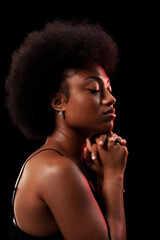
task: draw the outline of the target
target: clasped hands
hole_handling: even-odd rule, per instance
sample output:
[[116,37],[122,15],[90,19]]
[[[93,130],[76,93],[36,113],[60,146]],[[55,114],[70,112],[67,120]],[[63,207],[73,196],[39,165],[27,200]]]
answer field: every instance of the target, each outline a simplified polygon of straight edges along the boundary
[[88,167],[92,169],[93,171],[102,176],[104,175],[104,172],[111,171],[113,172],[113,175],[117,170],[122,173],[123,173],[126,165],[126,161],[128,153],[128,151],[126,145],[126,140],[121,138],[121,137],[116,134],[112,132],[111,133],[99,135],[94,136],[86,139],[86,143],[83,150],[83,157]]

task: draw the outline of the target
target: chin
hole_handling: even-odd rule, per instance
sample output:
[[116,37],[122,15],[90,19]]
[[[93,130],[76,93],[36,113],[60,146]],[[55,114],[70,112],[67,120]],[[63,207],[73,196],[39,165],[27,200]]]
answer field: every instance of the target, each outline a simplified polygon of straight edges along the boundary
[[111,121],[109,127],[109,131],[112,131],[114,127],[114,121]]
[[98,134],[99,135],[111,132],[112,131],[114,126],[113,121],[111,122],[112,121],[108,122],[107,125],[106,123],[104,127],[104,125],[99,128],[94,131],[93,130],[91,134],[90,132],[90,136],[97,135]]
[[110,121],[106,123],[104,127],[103,125],[103,129],[102,127],[101,132],[107,132],[105,133],[110,132],[113,130],[114,126],[114,121]]

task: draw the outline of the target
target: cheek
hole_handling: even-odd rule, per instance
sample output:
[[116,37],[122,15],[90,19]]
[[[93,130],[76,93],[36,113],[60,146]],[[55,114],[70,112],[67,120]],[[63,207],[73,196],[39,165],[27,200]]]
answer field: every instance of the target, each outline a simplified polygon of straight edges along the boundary
[[86,96],[78,95],[77,95],[73,97],[70,97],[70,99],[67,105],[66,114],[65,112],[66,121],[72,125],[87,125],[87,123],[95,120],[97,116],[98,115],[100,102],[98,98]]

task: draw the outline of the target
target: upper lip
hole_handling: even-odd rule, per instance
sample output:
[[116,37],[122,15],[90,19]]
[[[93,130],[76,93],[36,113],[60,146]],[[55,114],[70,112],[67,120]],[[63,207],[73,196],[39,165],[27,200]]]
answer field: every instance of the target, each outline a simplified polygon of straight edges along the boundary
[[110,109],[106,111],[102,114],[105,114],[103,115],[111,113],[115,113],[115,108],[110,108]]

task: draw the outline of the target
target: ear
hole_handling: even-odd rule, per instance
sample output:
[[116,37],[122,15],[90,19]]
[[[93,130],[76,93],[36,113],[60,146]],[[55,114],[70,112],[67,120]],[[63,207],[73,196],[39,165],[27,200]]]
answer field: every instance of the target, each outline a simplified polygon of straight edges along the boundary
[[66,96],[62,93],[56,93],[52,95],[50,103],[51,103],[52,108],[59,112],[59,111],[63,111],[61,112],[65,111],[65,107],[67,102],[67,100]]

